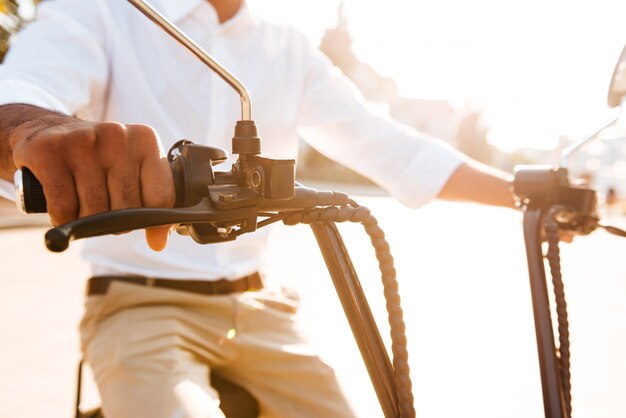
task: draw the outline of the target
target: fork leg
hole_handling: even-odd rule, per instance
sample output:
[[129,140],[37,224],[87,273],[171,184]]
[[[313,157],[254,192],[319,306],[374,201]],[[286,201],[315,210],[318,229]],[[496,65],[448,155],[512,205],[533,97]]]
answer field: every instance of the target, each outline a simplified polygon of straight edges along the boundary
[[531,291],[540,370],[545,414],[545,418],[567,418],[557,359],[550,309],[540,232],[542,218],[544,213],[541,209],[525,209],[523,222]]

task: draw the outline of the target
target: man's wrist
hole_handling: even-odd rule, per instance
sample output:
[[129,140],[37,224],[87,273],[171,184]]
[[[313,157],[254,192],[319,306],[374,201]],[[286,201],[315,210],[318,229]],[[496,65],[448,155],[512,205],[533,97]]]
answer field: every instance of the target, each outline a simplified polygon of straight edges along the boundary
[[496,169],[474,161],[468,161],[457,169],[448,180],[438,197],[443,199],[450,200],[466,201],[510,208],[516,208],[515,197],[512,190],[513,177],[509,174]]
[[19,141],[33,137],[40,131],[44,129],[66,123],[76,119],[58,112],[26,104],[6,104],[0,106],[0,177],[11,181],[14,172],[16,168],[12,157],[15,147]]
[[[0,113],[5,119],[6,123],[0,123],[0,135],[7,135],[9,146],[13,149],[20,140],[28,139],[41,130],[76,121],[76,118],[54,111],[49,110],[26,104],[13,104],[9,105],[0,106]],[[9,109],[4,111],[5,107]]]

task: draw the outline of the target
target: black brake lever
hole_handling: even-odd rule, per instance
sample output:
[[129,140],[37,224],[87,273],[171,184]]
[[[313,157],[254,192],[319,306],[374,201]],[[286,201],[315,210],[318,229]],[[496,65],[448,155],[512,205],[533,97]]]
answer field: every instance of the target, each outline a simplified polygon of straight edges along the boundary
[[604,224],[600,222],[600,218],[596,216],[592,215],[585,215],[577,214],[578,221],[574,227],[571,227],[571,220],[563,222],[563,220],[558,220],[559,225],[563,227],[567,230],[573,231],[580,230],[580,225],[585,223],[585,227],[581,231],[583,235],[587,235],[597,228],[601,228],[610,234],[622,237],[626,237],[626,230],[621,229],[617,227]]
[[613,226],[601,224],[602,223],[598,223],[598,227],[599,227],[603,229],[607,232],[614,235],[622,237],[626,237],[626,231],[622,229]]
[[[102,213],[79,219],[49,230],[45,236],[45,242],[48,249],[55,252],[61,252],[67,249],[71,240],[118,233],[139,229],[170,225],[187,225],[187,231],[197,243],[221,242],[235,239],[238,233],[251,232],[257,229],[257,217],[260,211],[279,211],[300,210],[320,206],[348,205],[350,199],[345,193],[316,190],[300,186],[295,189],[295,196],[291,199],[270,199],[258,198],[256,194],[246,189],[240,189],[235,186],[212,186],[207,196],[194,206],[168,209],[162,208],[141,208],[120,210]],[[217,225],[225,226],[226,233],[218,232],[215,227]],[[233,226],[240,226],[240,231],[229,231]]]
[[45,242],[48,249],[54,252],[61,252],[67,249],[71,240],[125,232],[131,230],[170,225],[227,222],[240,222],[253,216],[256,220],[257,206],[250,206],[237,208],[226,211],[213,209],[209,198],[204,198],[197,204],[191,207],[170,209],[156,208],[142,208],[121,210],[102,213],[79,219],[49,230],[45,236]]

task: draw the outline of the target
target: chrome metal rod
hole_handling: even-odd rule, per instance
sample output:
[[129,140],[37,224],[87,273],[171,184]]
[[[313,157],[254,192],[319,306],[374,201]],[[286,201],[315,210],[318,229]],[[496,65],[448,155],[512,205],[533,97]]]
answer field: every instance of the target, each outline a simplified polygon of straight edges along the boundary
[[620,118],[621,114],[612,121],[606,125],[589,137],[574,143],[565,148],[562,152],[560,164],[560,168],[567,168],[571,157],[573,153],[577,151],[589,142],[597,138],[601,132],[615,124]]
[[249,93],[243,83],[239,80],[225,68],[207,52],[175,25],[165,17],[151,5],[143,0],[127,0],[134,6],[166,32],[200,59],[204,63],[216,73],[239,94],[241,102],[241,115],[242,120],[251,120],[251,103]]

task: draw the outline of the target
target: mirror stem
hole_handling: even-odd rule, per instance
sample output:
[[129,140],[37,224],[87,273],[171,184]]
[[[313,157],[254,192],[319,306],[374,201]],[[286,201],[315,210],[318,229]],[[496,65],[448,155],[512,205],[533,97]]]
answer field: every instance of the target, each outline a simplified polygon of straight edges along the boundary
[[589,142],[597,138],[601,132],[608,128],[617,123],[621,116],[621,109],[619,114],[616,118],[606,125],[590,136],[586,138],[572,144],[568,146],[562,151],[560,164],[559,168],[566,169],[568,165],[572,155]]
[[144,0],[127,0],[162,29],[184,46],[217,74],[239,94],[241,102],[241,120],[251,120],[251,103],[249,94],[245,86],[232,74],[227,70],[207,52],[194,41],[185,34],[177,27],[160,13],[152,6]]

